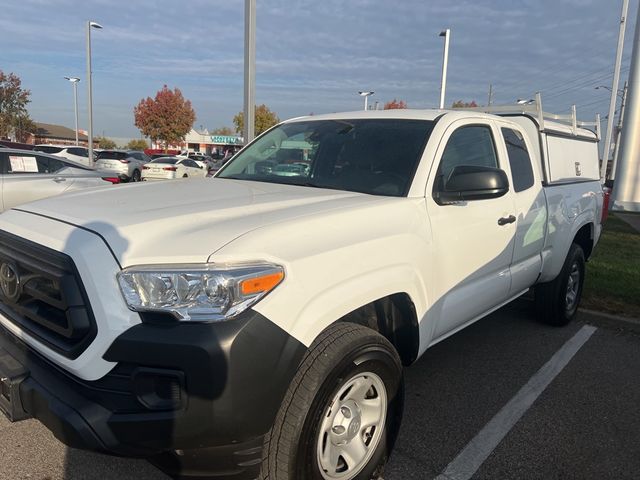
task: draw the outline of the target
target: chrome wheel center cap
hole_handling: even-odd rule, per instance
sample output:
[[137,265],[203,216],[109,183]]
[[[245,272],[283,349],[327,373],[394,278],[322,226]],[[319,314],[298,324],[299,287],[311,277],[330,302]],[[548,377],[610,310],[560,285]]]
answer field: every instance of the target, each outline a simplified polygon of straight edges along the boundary
[[361,425],[361,416],[360,411],[356,403],[352,400],[347,400],[341,404],[333,419],[331,431],[331,440],[336,445],[341,445],[349,442],[359,433]]

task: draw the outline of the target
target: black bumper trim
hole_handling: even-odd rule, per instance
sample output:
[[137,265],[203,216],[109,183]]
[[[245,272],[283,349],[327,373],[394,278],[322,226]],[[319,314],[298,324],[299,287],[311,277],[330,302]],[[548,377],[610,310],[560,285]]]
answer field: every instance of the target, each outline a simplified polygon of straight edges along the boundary
[[[4,348],[29,370],[29,376],[20,384],[20,394],[24,410],[47,426],[59,440],[72,447],[129,457],[152,457],[154,462],[168,471],[174,470],[182,475],[203,475],[206,471],[214,478],[254,478],[259,468],[263,438],[270,428],[289,385],[306,350],[305,346],[257,312],[247,311],[230,321],[204,324],[182,322],[171,325],[138,324],[120,335],[104,355],[105,360],[119,363],[112,373],[95,382],[83,381],[65,372],[31,349],[0,325],[0,347]],[[150,411],[137,401],[128,376],[137,367],[168,369],[184,373],[186,402],[183,409],[171,411]],[[128,408],[116,409],[121,404]]]

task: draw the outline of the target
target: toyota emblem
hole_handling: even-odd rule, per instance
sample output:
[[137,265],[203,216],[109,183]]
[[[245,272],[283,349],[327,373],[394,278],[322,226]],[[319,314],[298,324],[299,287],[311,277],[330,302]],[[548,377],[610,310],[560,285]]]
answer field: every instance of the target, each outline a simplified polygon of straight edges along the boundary
[[7,263],[2,263],[0,266],[0,290],[5,298],[12,302],[17,302],[21,295],[21,287],[20,280],[17,269],[14,265]]

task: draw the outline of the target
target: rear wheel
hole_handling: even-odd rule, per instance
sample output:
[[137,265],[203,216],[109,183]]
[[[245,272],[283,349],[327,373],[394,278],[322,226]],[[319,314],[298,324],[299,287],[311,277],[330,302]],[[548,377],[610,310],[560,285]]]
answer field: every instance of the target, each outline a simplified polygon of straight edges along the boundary
[[535,289],[535,300],[538,317],[541,322],[558,326],[566,325],[575,317],[581,297],[584,282],[585,270],[585,262],[584,253],[581,247],[574,242],[571,246],[560,273],[553,281],[537,285]]
[[381,474],[396,437],[401,418],[403,397],[402,367],[396,350],[386,339],[373,330],[356,324],[340,323],[329,327],[310,347],[284,399],[271,431],[266,435],[263,453],[262,478],[266,480],[368,480]]
[[185,172],[185,174],[183,174],[183,178],[188,178],[188,176]]

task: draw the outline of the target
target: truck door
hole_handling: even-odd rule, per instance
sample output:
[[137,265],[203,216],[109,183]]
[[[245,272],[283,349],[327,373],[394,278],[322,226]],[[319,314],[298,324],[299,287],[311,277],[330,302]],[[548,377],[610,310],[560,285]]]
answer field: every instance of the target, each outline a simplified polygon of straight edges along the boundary
[[531,287],[537,279],[541,269],[542,261],[541,255],[544,243],[547,220],[547,213],[545,195],[542,186],[540,160],[536,158],[537,164],[532,164],[533,146],[527,144],[531,141],[518,127],[501,125],[501,131],[510,167],[514,200],[515,204],[516,230],[513,255],[511,265],[511,287],[510,291],[512,296]]
[[435,320],[432,341],[452,332],[506,301],[509,297],[510,285],[510,265],[512,258],[515,226],[512,222],[514,207],[512,192],[497,198],[446,203],[439,203],[436,198],[438,190],[456,165],[504,168],[506,161],[495,140],[500,134],[498,129],[490,120],[469,119],[455,122],[447,129],[437,150],[434,163],[427,186],[426,203],[433,233],[434,259],[434,280],[429,317]]

